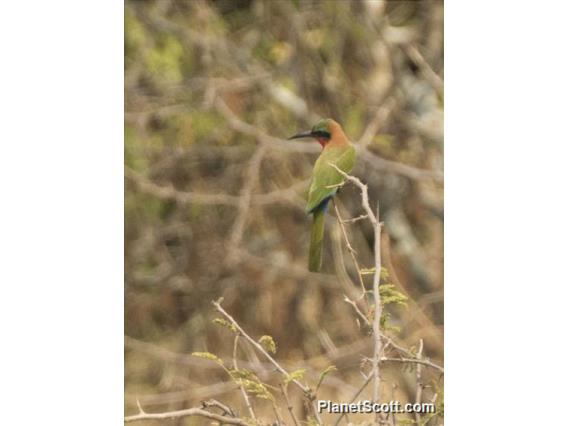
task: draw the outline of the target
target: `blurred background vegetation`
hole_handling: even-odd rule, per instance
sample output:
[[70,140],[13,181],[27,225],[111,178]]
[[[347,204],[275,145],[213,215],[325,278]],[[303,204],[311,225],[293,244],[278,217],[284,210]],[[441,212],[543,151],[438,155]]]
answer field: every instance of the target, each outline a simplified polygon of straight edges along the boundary
[[[210,301],[224,296],[224,307],[253,336],[272,335],[277,344],[276,358],[291,369],[306,367],[306,380],[314,386],[322,369],[333,363],[338,370],[326,378],[317,397],[347,402],[362,382],[362,357],[372,354],[371,338],[343,297],[348,288],[357,288],[357,276],[332,210],[328,216],[323,274],[312,274],[306,269],[310,219],[303,211],[311,170],[321,148],[315,143],[284,140],[298,131],[309,129],[319,117],[334,117],[358,147],[358,159],[353,173],[369,185],[371,200],[379,200],[384,227],[383,262],[395,287],[409,297],[407,306],[387,305],[391,338],[414,351],[423,338],[425,357],[443,363],[443,1],[426,1],[183,0],[127,1],[125,7],[125,412],[135,413],[137,397],[146,411],[166,411],[199,405],[200,400],[215,398],[245,412],[238,389],[215,363],[189,355],[195,351],[208,351],[229,359],[232,355],[232,338],[227,330],[211,322],[216,316]],[[413,401],[416,387],[415,367],[385,362],[382,387],[385,400]],[[364,220],[347,226],[361,266],[372,267],[373,230]],[[344,218],[362,214],[358,189],[348,184],[337,197]],[[440,411],[443,398],[443,377],[434,371],[424,371],[424,401],[435,397]],[[245,348],[239,358],[261,371],[267,383],[278,384],[278,377],[259,363],[257,355]],[[265,401],[253,399],[256,411],[273,416]],[[301,393],[289,391],[298,413],[302,410]],[[202,419],[186,418],[167,422],[194,424],[207,423]],[[427,424],[443,424],[441,414]],[[413,415],[399,418],[414,421]],[[371,286],[372,275],[364,278]]]

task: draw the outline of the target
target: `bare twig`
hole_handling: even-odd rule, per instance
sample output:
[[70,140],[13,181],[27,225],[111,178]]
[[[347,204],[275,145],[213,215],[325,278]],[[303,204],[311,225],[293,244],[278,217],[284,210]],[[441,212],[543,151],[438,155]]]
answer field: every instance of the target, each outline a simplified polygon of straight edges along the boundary
[[335,169],[339,173],[348,180],[355,184],[361,191],[362,205],[366,213],[368,219],[376,229],[377,223],[377,218],[373,212],[371,207],[369,203],[368,190],[367,185],[365,184],[359,179],[346,173],[334,164],[330,162],[328,164]]
[[267,149],[267,145],[263,143],[261,144],[251,159],[246,174],[242,194],[239,200],[237,216],[233,225],[229,239],[229,245],[227,259],[229,263],[234,263],[238,257],[238,248],[244,234],[246,222],[249,217],[249,212],[252,194],[257,183],[262,160]]
[[[273,364],[276,369],[286,377],[290,377],[290,375],[260,344],[246,333],[234,318],[223,309],[220,304],[220,301],[213,301],[212,303],[218,312],[223,315],[252,346],[258,351],[265,356],[265,358]],[[321,419],[314,403],[315,398],[310,388],[299,381],[299,380],[292,378],[291,382],[301,389],[311,405],[318,424],[321,424]]]
[[441,77],[436,74],[415,45],[409,44],[408,45],[402,44],[402,49],[411,60],[415,63],[422,73],[425,78],[435,90],[440,98],[444,98],[444,83]]
[[[261,344],[260,344],[246,333],[234,318],[224,310],[220,304],[220,301],[213,301],[212,303],[218,312],[224,316],[251,345],[267,358],[277,370],[285,376],[289,378],[289,373],[265,350]],[[310,392],[310,389],[297,380],[293,378],[292,382],[302,390],[306,394]]]
[[218,112],[225,118],[232,129],[238,132],[254,138],[259,142],[268,144],[272,147],[289,151],[300,152],[311,152],[315,153],[319,152],[319,147],[309,144],[304,144],[292,141],[288,141],[271,136],[258,128],[240,119],[227,105],[220,97],[216,97],[215,102],[215,106]]
[[214,399],[209,399],[211,400],[203,401],[202,404],[202,408],[206,408],[215,407],[220,409],[223,413],[223,415],[229,415],[232,417],[236,417],[236,416],[233,410],[228,406]]
[[[422,366],[419,362],[416,367],[416,392],[415,403],[419,405],[422,401],[422,393],[423,389],[422,378]],[[417,355],[417,359],[421,361],[423,349],[423,339],[420,339],[419,344]],[[415,420],[417,425],[420,425],[420,413],[417,411],[415,414]]]
[[369,320],[361,311],[356,303],[345,295],[344,296],[344,301],[352,306],[356,313],[366,326],[371,327],[373,327],[372,326]]
[[363,149],[366,149],[371,142],[378,131],[380,127],[386,120],[392,111],[396,103],[395,97],[390,96],[377,110],[373,118],[367,126],[363,134],[359,140],[357,145]]
[[365,214],[363,214],[359,216],[354,218],[347,219],[343,219],[342,222],[345,224],[354,223],[361,220],[366,219],[368,216]]
[[[243,385],[239,383],[239,387],[247,408],[251,417],[256,420],[257,419],[249,398],[247,393]],[[238,371],[238,365],[237,358],[238,346],[239,334],[236,334],[234,339],[233,356],[233,366],[236,371]]]
[[[161,405],[165,404],[181,402],[212,397],[234,391],[236,387],[233,381],[228,381],[226,382],[220,382],[209,385],[201,386],[195,385],[183,390],[154,394],[145,394],[139,396],[140,401],[144,403],[147,406]],[[126,394],[125,396],[127,401],[131,404],[138,398],[134,398],[132,395]]]
[[361,158],[374,168],[407,177],[407,178],[415,180],[421,180],[430,179],[436,182],[442,183],[444,180],[443,173],[438,171],[422,169],[398,162],[385,159],[373,153],[367,149],[358,149],[359,158]]
[[[349,403],[353,403],[358,396],[360,395],[370,382],[373,377],[372,375],[369,375],[365,380],[364,382],[358,390],[353,396],[349,402]],[[346,415],[346,413],[342,413],[338,418],[333,426],[337,426],[345,415]]]
[[231,417],[215,414],[200,408],[191,408],[187,409],[160,413],[150,413],[140,412],[136,415],[126,416],[124,419],[125,422],[132,422],[146,420],[156,420],[171,419],[195,416],[203,417],[220,422],[222,424],[228,424],[242,426],[250,426],[251,424],[242,419],[234,417]]
[[[380,248],[381,236],[381,228],[382,224],[378,221],[379,215],[379,207],[377,202],[377,212],[374,227],[374,235],[375,271],[373,279],[373,292],[375,304],[373,324],[374,345],[373,370],[374,381],[373,388],[373,400],[378,403],[380,400],[380,370],[379,366],[383,348],[382,343],[380,325],[382,310],[382,306],[379,288],[381,269],[381,252]],[[366,186],[363,198],[368,201]],[[377,413],[376,420],[378,421],[381,413]]]
[[407,358],[385,357],[381,357],[380,362],[391,362],[408,363],[412,363],[427,366],[440,372],[440,373],[444,373],[444,368],[430,361],[425,359]]
[[357,259],[355,251],[351,245],[342,219],[336,202],[333,200],[334,207],[340,228],[342,232],[347,248],[351,256],[354,265],[357,271],[358,278],[361,289],[361,293],[360,298],[366,303],[366,299],[365,297],[366,291],[362,273]]
[[288,396],[286,388],[283,384],[280,384],[280,386],[281,390],[286,402],[287,408],[291,416],[293,421],[296,426],[299,426],[299,422],[293,410],[293,408]]
[[279,412],[279,409],[275,403],[276,402],[272,402],[272,406],[275,416],[277,420],[277,424],[280,426],[284,424],[283,423],[281,416]]
[[[443,181],[443,175],[439,172],[421,169],[408,165],[380,157],[368,150],[367,146],[374,136],[381,122],[386,118],[385,113],[385,109],[380,108],[375,116],[375,119],[370,123],[361,139],[362,145],[356,144],[354,145],[363,159],[368,162],[371,166],[407,177],[414,180],[431,179],[438,181]],[[235,114],[230,109],[220,97],[216,97],[215,104],[217,110],[228,122],[232,129],[240,133],[245,134],[254,138],[258,141],[269,144],[272,148],[294,152],[315,153],[319,152],[319,148],[313,145],[276,138],[266,133],[254,126],[243,121]],[[388,101],[386,107],[390,108]]]
[[[173,200],[181,204],[190,204],[225,205],[235,207],[239,207],[242,196],[238,196],[221,193],[216,194],[182,191],[175,189],[171,184],[165,185],[156,184],[127,166],[125,166],[125,174],[126,178],[135,183],[139,190],[160,199],[169,200]],[[309,180],[307,179],[296,183],[287,188],[279,189],[263,194],[251,194],[250,203],[257,205],[264,205],[278,203],[297,204],[291,202],[299,199],[298,193],[307,187]]]
[[[328,163],[347,179],[359,187],[361,194],[362,204],[369,220],[373,226],[374,230],[374,262],[375,270],[373,278],[373,294],[375,302],[373,324],[372,322],[374,346],[374,354],[372,362],[373,367],[372,371],[373,379],[373,402],[380,402],[380,361],[383,351],[382,334],[380,328],[380,324],[382,312],[382,306],[379,289],[381,269],[381,232],[382,224],[379,220],[380,215],[378,203],[377,202],[376,216],[370,207],[367,186],[357,178],[348,174],[343,171],[333,163]],[[376,420],[380,421],[380,413],[377,413]]]
[[136,404],[139,410],[139,413],[142,414],[146,414],[142,407],[138,398],[136,398]]
[[216,205],[237,205],[239,201],[240,197],[226,194],[215,194],[188,192],[177,191],[171,184],[164,186],[158,185],[152,182],[125,165],[125,177],[135,183],[141,191],[151,194],[156,197],[162,199],[172,199],[184,204],[194,203]]

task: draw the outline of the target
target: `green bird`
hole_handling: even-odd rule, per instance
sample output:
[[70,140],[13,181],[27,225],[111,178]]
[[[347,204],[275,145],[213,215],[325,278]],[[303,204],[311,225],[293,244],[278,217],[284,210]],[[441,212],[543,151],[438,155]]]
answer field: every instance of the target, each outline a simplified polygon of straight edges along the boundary
[[322,151],[314,166],[306,209],[306,213],[313,214],[313,221],[311,231],[308,266],[310,271],[317,272],[321,271],[325,217],[325,213],[329,202],[346,178],[329,164],[333,164],[346,173],[350,173],[354,165],[356,154],[355,147],[348,139],[340,125],[335,121],[329,118],[318,121],[311,130],[294,135],[289,139],[308,138],[316,139],[322,147]]

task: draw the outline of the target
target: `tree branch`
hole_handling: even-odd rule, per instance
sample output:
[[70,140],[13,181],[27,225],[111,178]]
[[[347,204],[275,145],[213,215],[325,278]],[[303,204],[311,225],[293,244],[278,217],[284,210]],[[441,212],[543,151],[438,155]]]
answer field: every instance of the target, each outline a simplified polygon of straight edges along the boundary
[[[258,342],[247,334],[233,317],[229,314],[221,307],[220,303],[221,299],[217,301],[212,302],[217,311],[224,316],[251,345],[268,359],[280,373],[287,377],[291,376]],[[319,424],[321,424],[321,419],[314,403],[315,398],[310,388],[296,379],[290,380],[298,387],[300,388],[312,406],[314,415]]]
[[[361,194],[362,205],[367,214],[367,218],[373,226],[374,230],[374,258],[375,270],[373,278],[373,294],[375,303],[373,323],[372,323],[374,347],[374,355],[372,360],[373,390],[373,402],[380,402],[380,364],[383,350],[382,335],[380,328],[380,323],[382,312],[382,306],[379,288],[381,269],[381,232],[382,224],[379,220],[380,215],[378,202],[375,216],[370,206],[367,185],[363,184],[359,179],[346,173],[334,164],[330,162],[328,164],[334,168],[344,177],[359,187]],[[376,420],[379,421],[381,413],[377,413]]]
[[[256,416],[245,388],[242,384],[239,384],[239,387],[247,408],[251,417],[255,420],[257,420]],[[233,356],[233,366],[236,371],[238,371],[238,363],[237,358],[238,346],[239,334],[236,334],[234,339]]]
[[173,419],[194,416],[203,417],[220,422],[222,424],[229,424],[241,426],[251,426],[251,424],[242,419],[224,416],[209,412],[200,408],[191,408],[182,410],[159,413],[147,413],[142,411],[135,415],[127,416],[124,419],[125,422],[132,422],[146,420],[154,420]]

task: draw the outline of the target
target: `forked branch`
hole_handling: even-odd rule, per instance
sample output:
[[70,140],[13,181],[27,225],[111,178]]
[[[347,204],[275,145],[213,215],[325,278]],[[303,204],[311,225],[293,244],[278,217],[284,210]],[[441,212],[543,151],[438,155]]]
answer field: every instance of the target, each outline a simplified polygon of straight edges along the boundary
[[379,220],[379,207],[377,202],[376,215],[370,206],[367,186],[357,178],[348,174],[332,163],[327,163],[331,166],[347,180],[353,183],[360,189],[362,205],[366,213],[367,218],[373,226],[374,232],[374,265],[375,269],[373,277],[373,294],[375,303],[374,310],[374,316],[372,324],[374,345],[374,353],[372,361],[373,391],[373,402],[380,402],[380,365],[383,349],[380,326],[382,311],[382,306],[379,289],[381,269],[381,232],[382,224]]

